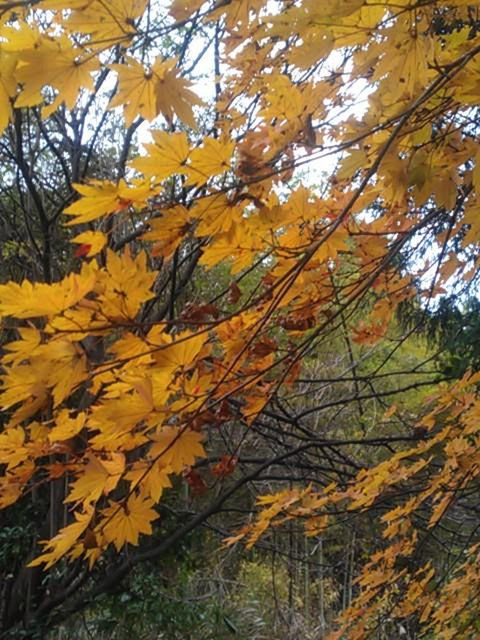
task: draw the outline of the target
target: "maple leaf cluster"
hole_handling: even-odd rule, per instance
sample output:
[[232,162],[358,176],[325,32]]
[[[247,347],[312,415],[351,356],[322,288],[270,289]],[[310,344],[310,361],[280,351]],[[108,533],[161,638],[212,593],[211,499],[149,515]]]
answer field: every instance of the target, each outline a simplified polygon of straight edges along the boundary
[[[50,567],[63,559],[87,561],[91,568],[109,547],[120,550],[152,534],[163,492],[182,477],[198,496],[208,493],[208,483],[195,466],[209,455],[221,426],[232,421],[248,434],[271,402],[296,385],[306,359],[340,326],[350,346],[374,347],[387,336],[400,304],[434,300],[456,280],[468,283],[478,275],[480,184],[478,131],[471,125],[480,99],[480,37],[470,4],[456,0],[425,3],[303,0],[293,3],[258,0],[173,2],[166,8],[154,0],[43,0],[3,9],[0,15],[0,131],[21,130],[20,113],[34,112],[44,124],[64,110],[76,112],[92,102],[108,110],[120,109],[129,137],[146,120],[150,137],[115,181],[92,178],[73,181],[70,201],[63,206],[66,234],[74,227],[72,268],[62,277],[0,284],[0,318],[9,337],[3,348],[0,403],[7,416],[0,438],[0,507],[6,510],[41,485],[65,478],[68,521],[43,542],[43,552],[29,564]],[[330,637],[366,638],[386,609],[399,620],[415,614],[425,630],[445,639],[468,627],[468,604],[479,592],[478,541],[450,578],[436,582],[434,562],[409,569],[398,565],[397,556],[412,558],[422,543],[415,515],[428,506],[427,530],[435,528],[450,508],[455,492],[471,490],[480,475],[477,376],[469,376],[438,392],[416,426],[427,435],[376,464],[362,466],[352,479],[292,488],[258,498],[258,517],[230,539],[251,545],[272,528],[300,518],[308,536],[324,535],[340,510],[364,513],[397,488],[416,483],[415,493],[382,514],[384,544],[370,558],[358,580],[358,594]],[[192,267],[215,279],[220,267],[226,275],[226,289],[203,300],[194,297],[178,309],[177,267],[193,256]],[[214,98],[205,98],[190,71],[189,40],[195,31],[213,34],[202,53],[215,49]],[[211,484],[229,482],[239,469],[241,444],[222,452],[209,468]],[[185,28],[176,56],[163,56],[161,39]],[[166,288],[173,293],[163,315],[158,311]],[[249,291],[242,281],[253,273],[256,281]],[[406,250],[413,257],[406,266],[400,258]],[[22,157],[23,180],[32,180]],[[162,285],[163,268],[171,271]]]

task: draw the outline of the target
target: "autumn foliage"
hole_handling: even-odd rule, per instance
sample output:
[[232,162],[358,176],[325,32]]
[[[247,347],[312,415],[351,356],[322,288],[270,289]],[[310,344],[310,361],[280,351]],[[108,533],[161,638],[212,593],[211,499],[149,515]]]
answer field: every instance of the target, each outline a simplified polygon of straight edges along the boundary
[[[38,236],[41,271],[35,280],[6,281],[0,288],[3,337],[1,403],[5,417],[0,439],[0,506],[7,511],[44,487],[64,481],[63,518],[43,539],[28,567],[49,569],[67,562],[93,569],[105,553],[138,545],[153,533],[164,492],[181,481],[204,500],[218,483],[226,487],[224,497],[212,491],[212,510],[263,469],[262,464],[237,481],[243,443],[274,402],[297,389],[315,352],[340,327],[350,348],[373,348],[390,334],[400,304],[435,307],[435,300],[453,286],[473,288],[478,279],[480,148],[475,119],[480,102],[479,5],[461,0],[422,2],[214,0],[162,3],[155,0],[21,0],[0,3],[0,126],[7,142],[20,134],[26,113],[35,113],[44,128],[60,113],[83,113],[95,128],[98,116],[87,112],[91,105],[121,115],[128,139],[142,130],[137,149],[126,146],[126,167],[113,179],[84,176],[74,180],[60,214],[70,247],[63,274],[55,267],[48,215]],[[477,529],[469,523],[465,546],[447,569],[423,554],[426,542],[478,487],[480,430],[479,376],[468,371],[462,379],[438,386],[417,416],[399,419],[393,432],[384,428],[397,408],[378,416],[378,432],[313,432],[307,415],[285,415],[285,430],[305,426],[304,438],[285,456],[315,448],[352,446],[354,456],[365,446],[381,447],[381,455],[360,458],[347,475],[340,457],[336,473],[258,497],[257,515],[229,538],[252,545],[270,530],[294,519],[309,536],[327,535],[330,526],[370,512],[382,532],[358,576],[354,600],[336,622],[329,638],[368,639],[383,619],[417,619],[419,637],[476,638],[480,542]],[[27,157],[17,155],[20,178],[33,195]],[[186,290],[193,273],[220,286]],[[166,37],[179,39],[175,56],[164,55]],[[192,61],[205,51],[215,63],[199,69]],[[229,442],[227,424],[244,435]]]

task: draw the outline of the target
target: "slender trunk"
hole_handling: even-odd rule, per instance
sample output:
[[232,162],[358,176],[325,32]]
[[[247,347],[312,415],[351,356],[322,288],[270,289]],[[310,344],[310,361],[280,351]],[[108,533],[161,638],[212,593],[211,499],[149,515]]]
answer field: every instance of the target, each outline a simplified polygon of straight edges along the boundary
[[318,547],[319,578],[319,617],[320,631],[319,640],[324,640],[326,628],[325,609],[324,574],[324,564],[323,543],[323,539],[324,538],[320,537]]
[[294,558],[293,560],[294,542],[293,521],[290,521],[289,526],[289,552],[288,571],[289,575],[288,598],[288,623],[290,628],[293,623],[293,611],[294,577],[294,564],[293,566]]
[[310,586],[309,563],[309,556],[308,539],[305,535],[304,540],[304,615],[307,627],[309,627],[310,610]]
[[348,606],[350,606],[353,598],[353,584],[354,568],[355,552],[356,534],[354,529],[352,535],[351,549],[350,562],[349,575],[348,598]]
[[344,565],[343,585],[342,592],[342,612],[347,608],[347,601],[348,579],[350,559],[350,550],[348,546],[345,550]]

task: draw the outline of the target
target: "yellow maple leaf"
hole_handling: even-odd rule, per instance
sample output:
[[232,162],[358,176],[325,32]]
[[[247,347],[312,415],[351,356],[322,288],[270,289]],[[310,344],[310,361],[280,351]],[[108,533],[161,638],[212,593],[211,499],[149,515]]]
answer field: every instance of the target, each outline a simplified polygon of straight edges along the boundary
[[469,201],[465,207],[464,217],[463,220],[464,224],[469,226],[462,241],[463,246],[466,246],[472,243],[478,243],[480,239],[480,227],[478,222],[480,219],[480,204],[475,200]]
[[193,150],[190,155],[190,162],[188,166],[187,173],[188,177],[187,184],[196,184],[206,182],[211,178],[221,174],[230,169],[232,157],[235,146],[235,142],[228,142],[224,140],[207,137],[203,139],[202,146]]
[[143,14],[149,0],[124,0],[107,3],[101,0],[91,0],[87,3],[74,0],[74,7],[71,2],[63,0],[47,0],[47,4],[56,4],[55,8],[62,8],[75,9],[66,23],[71,30],[90,35],[93,42],[97,41],[102,44],[107,42],[112,46],[116,41],[129,40],[137,31],[135,23]]
[[66,310],[60,315],[50,319],[45,329],[49,334],[53,334],[57,332],[68,332],[70,339],[78,341],[82,340],[97,327],[102,327],[106,324],[104,318],[95,315],[99,306],[94,300],[88,299],[80,301],[77,307],[71,308]]
[[[88,374],[85,355],[80,346],[79,346],[67,340],[56,341],[62,343],[63,353],[57,355],[49,353],[47,349],[50,345],[46,345],[42,355],[45,357],[45,362],[49,364],[50,370],[47,379],[47,383],[51,388],[55,407],[62,403],[71,393],[75,389],[86,379]],[[37,359],[34,364],[39,360]]]
[[139,62],[130,56],[125,64],[114,64],[110,67],[117,72],[119,79],[119,87],[117,93],[110,102],[109,107],[123,106],[126,126],[129,126],[138,115],[150,121],[162,113],[170,122],[175,114],[183,121],[191,127],[196,127],[191,104],[202,104],[197,95],[190,90],[190,83],[179,76],[175,66],[176,60],[165,61],[159,56],[150,68],[146,68]]
[[11,100],[16,94],[17,86],[17,81],[15,76],[15,72],[17,64],[17,56],[5,51],[0,46],[0,133],[3,132],[9,121],[12,113]]
[[324,27],[317,27],[319,28],[309,30],[306,35],[302,37],[300,44],[292,48],[288,53],[288,59],[290,63],[302,69],[306,69],[323,57],[329,55],[334,45],[334,38],[332,32],[328,29]]
[[114,213],[119,207],[119,186],[109,181],[92,180],[89,184],[85,185],[79,184],[73,184],[74,187],[83,197],[64,209],[64,214],[75,216],[75,219],[66,224],[77,224],[90,222],[106,214]]
[[180,397],[170,404],[169,408],[174,413],[186,412],[191,413],[201,408],[204,404],[210,392],[212,381],[212,375],[200,376],[197,368],[189,379],[182,379],[182,393]]
[[124,180],[120,180],[118,184],[109,181],[93,180],[86,184],[73,184],[75,190],[84,196],[63,210],[64,214],[75,216],[74,220],[70,221],[66,225],[73,225],[92,221],[106,215],[123,211],[130,205],[143,206],[150,196],[154,195],[149,184],[142,181],[133,181],[132,185],[127,184]]
[[97,501],[103,493],[108,493],[116,486],[125,467],[125,459],[122,454],[118,454],[109,460],[100,460],[90,453],[87,464],[79,476],[72,485],[71,490],[65,501],[66,503],[73,502],[82,502],[86,508]]
[[160,113],[157,107],[156,94],[156,87],[157,79],[154,71],[154,67],[147,69],[139,62],[133,58],[129,57],[126,64],[115,64],[111,65],[112,69],[117,72],[119,80],[119,85],[117,93],[111,100],[109,104],[110,109],[119,106],[123,106],[124,110],[125,123],[128,127],[138,115],[148,120],[152,120]]
[[346,251],[348,247],[347,246],[346,241],[348,238],[348,233],[346,229],[340,226],[329,238],[322,242],[316,251],[315,256],[318,260],[326,261],[333,260],[337,258],[339,251]]
[[[28,481],[29,477],[19,478],[15,475],[11,473],[7,473],[2,477],[0,479],[0,509],[3,509],[13,504],[21,497],[24,486],[24,482]],[[32,474],[35,469],[34,464],[30,462],[30,467],[32,470]],[[16,471],[20,467],[17,467]]]
[[239,29],[241,26],[242,30],[248,29],[250,14],[253,11],[258,11],[260,7],[264,5],[264,0],[234,0],[236,1],[225,3],[218,3],[218,9],[212,13],[211,19],[217,18],[224,14],[226,21],[226,26],[229,31]]
[[19,426],[5,430],[6,431],[0,434],[0,464],[6,464],[8,469],[14,468],[28,457],[28,450],[24,447],[25,439],[25,433],[23,428]]
[[130,162],[131,166],[140,171],[145,175],[153,177],[162,180],[175,174],[186,172],[185,166],[190,152],[187,136],[185,132],[174,133],[170,133],[162,131],[151,131],[156,144],[144,144],[145,147],[148,152],[148,156],[141,156]]
[[196,457],[205,457],[205,451],[201,442],[203,436],[199,433],[186,428],[181,428],[170,426],[160,428],[152,438],[153,443],[149,452],[149,457],[153,459],[158,459],[166,467],[170,468],[172,473],[181,473],[185,467],[193,466]]
[[43,102],[41,91],[42,87],[49,85],[59,92],[53,103],[44,108],[43,116],[47,117],[57,109],[63,101],[69,110],[74,108],[81,87],[93,92],[94,86],[91,74],[99,69],[99,62],[95,57],[85,56],[82,50],[73,46],[66,35],[55,39],[43,37],[34,49],[25,51],[20,56],[16,76],[23,88],[15,102],[16,107],[32,106]]
[[6,364],[18,365],[23,361],[35,354],[41,342],[41,335],[39,329],[28,327],[24,327],[17,329],[20,335],[20,339],[6,344],[4,348],[7,352],[3,357],[3,363]]
[[127,249],[121,256],[108,249],[106,270],[98,274],[98,300],[104,316],[112,320],[123,320],[135,317],[141,305],[155,295],[151,290],[157,273],[147,270],[147,260],[145,252],[141,252],[133,259]]
[[167,369],[173,372],[182,367],[187,367],[191,365],[199,355],[201,350],[207,339],[207,335],[204,333],[197,334],[186,331],[176,336],[176,340],[166,347],[162,345],[153,355],[158,367]]
[[[114,343],[108,350],[109,353],[113,354],[116,359],[124,359],[135,358],[135,362],[138,364],[150,364],[153,360],[151,354],[151,348],[143,339],[136,335],[129,332],[126,332],[121,338]],[[110,391],[108,395],[112,395]]]
[[227,197],[224,193],[217,193],[197,200],[194,206],[191,210],[192,217],[200,219],[196,229],[196,235],[201,236],[208,236],[223,232],[228,232],[234,223],[241,220],[242,216],[241,210],[229,201]]
[[62,409],[57,415],[55,419],[55,425],[48,433],[48,438],[50,442],[54,442],[58,441],[67,440],[78,434],[84,426],[86,418],[85,413],[80,412],[74,417],[70,417],[70,412],[66,409]]
[[151,523],[160,516],[152,509],[154,500],[133,494],[129,498],[125,506],[112,502],[107,509],[103,510],[104,519],[99,524],[98,528],[102,533],[108,543],[112,542],[118,551],[127,543],[138,545],[139,534],[152,534],[152,528]]
[[252,529],[252,525],[246,524],[239,529],[235,535],[227,537],[223,539],[223,544],[226,548],[232,546],[249,535]]
[[4,15],[0,25],[0,32],[2,40],[1,50],[11,53],[23,53],[37,47],[45,36],[41,33],[37,25],[19,21],[12,24],[5,24],[4,19]]
[[192,105],[203,106],[203,101],[192,91],[190,82],[180,76],[179,71],[175,68],[176,60],[173,59],[163,62],[161,67],[157,67],[156,72],[159,79],[156,89],[157,105],[158,109],[168,121],[172,121],[175,114],[180,120],[192,128],[196,129],[196,122],[193,113]]
[[180,205],[161,213],[163,217],[150,221],[150,231],[142,235],[142,239],[156,242],[151,252],[154,255],[161,255],[166,258],[170,257],[180,244],[190,228],[191,217],[189,211],[184,207]]
[[85,267],[80,274],[72,273],[59,282],[51,284],[37,283],[32,283],[26,280],[21,284],[10,282],[4,285],[0,285],[0,316],[10,315],[19,318],[30,318],[44,316],[53,316],[62,312],[82,300],[94,287],[96,280],[95,272]]
[[82,245],[86,247],[86,251],[83,255],[90,257],[100,252],[106,244],[107,238],[104,233],[97,231],[86,231],[74,237],[71,241],[73,243]]
[[46,380],[50,363],[47,362],[40,366],[33,367],[29,364],[23,364],[8,370],[2,378],[2,387],[1,398],[2,410],[17,404],[23,403],[14,414],[9,423],[10,427],[18,424],[34,414],[38,409],[44,405],[48,397],[48,389]]
[[310,537],[317,536],[321,535],[327,528],[329,523],[330,518],[328,514],[318,515],[306,519],[304,523],[305,531],[305,535]]
[[49,568],[68,553],[68,552],[75,544],[79,538],[87,528],[92,519],[94,512],[93,507],[87,504],[84,513],[75,513],[75,517],[76,521],[60,530],[60,532],[49,541],[43,541],[44,548],[51,550],[36,558],[27,565],[33,567],[45,563],[45,570]]
[[[224,216],[216,220],[212,217],[211,227],[208,222],[210,215],[204,221],[212,228],[216,225],[224,224],[230,228],[227,233],[220,232],[215,235],[204,249],[199,263],[208,267],[213,267],[225,259],[231,262],[231,273],[235,274],[251,265],[258,251],[263,251],[264,245],[258,235],[254,233],[254,224],[250,224],[246,221],[241,219],[241,212],[236,208],[224,210]],[[197,228],[197,232],[204,229],[203,220]],[[233,214],[233,221],[228,215]]]
[[307,106],[303,98],[301,90],[289,77],[283,74],[277,73],[271,76],[268,85],[268,89],[264,97],[265,106],[260,113],[265,120],[270,120],[277,117],[280,121],[292,121],[307,113]]
[[197,11],[201,6],[204,2],[204,0],[173,0],[170,5],[169,10],[170,14],[177,20],[183,20]]
[[130,481],[132,489],[140,485],[142,493],[147,495],[156,502],[159,501],[165,488],[171,488],[172,484],[169,475],[172,471],[169,467],[164,465],[161,459],[152,463],[148,461],[136,461],[133,465],[132,469],[125,475],[125,479]]
[[263,385],[258,385],[255,392],[254,390],[253,392],[245,398],[245,404],[241,410],[247,424],[251,425],[265,406],[269,400],[269,394],[270,384],[265,384]]
[[101,445],[106,446],[110,437],[110,431],[109,424],[114,430],[114,434],[118,447],[122,442],[122,435],[129,437],[129,433],[136,424],[145,419],[150,415],[153,409],[152,399],[144,397],[142,394],[136,393],[130,394],[124,393],[119,397],[107,398],[102,404],[96,406],[93,411],[93,415],[89,423],[99,430],[99,434],[93,439],[97,446]]

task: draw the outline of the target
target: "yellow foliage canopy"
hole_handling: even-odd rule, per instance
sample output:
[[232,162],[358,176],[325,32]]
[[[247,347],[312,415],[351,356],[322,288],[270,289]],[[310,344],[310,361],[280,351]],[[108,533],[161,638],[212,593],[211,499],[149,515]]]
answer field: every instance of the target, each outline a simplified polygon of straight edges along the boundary
[[[365,417],[361,389],[370,383],[374,399],[382,397],[368,376],[358,377],[357,368],[394,334],[398,307],[434,300],[456,283],[476,282],[480,252],[480,156],[476,115],[480,104],[480,39],[475,5],[462,0],[414,2],[236,0],[162,3],[155,0],[45,0],[35,3],[4,3],[0,26],[0,130],[17,160],[17,182],[41,213],[39,228],[29,232],[40,256],[48,263],[52,227],[61,213],[67,216],[57,263],[41,277],[0,283],[0,315],[4,332],[0,401],[6,416],[0,438],[0,507],[7,508],[38,487],[64,476],[66,518],[30,566],[82,558],[92,566],[110,546],[119,551],[152,533],[162,492],[184,476],[199,493],[208,487],[195,468],[201,459],[217,458],[212,487],[240,477],[239,451],[252,434],[276,402],[282,411],[281,445],[294,449],[289,438],[298,438],[301,453],[314,446],[335,470],[318,476],[315,486],[277,487],[257,501],[258,513],[230,542],[244,539],[250,546],[273,528],[297,518],[308,536],[321,536],[342,522],[339,514],[357,515],[387,504],[377,521],[384,540],[359,573],[356,595],[329,638],[364,639],[386,613],[396,619],[415,615],[424,632],[439,638],[468,637],[473,625],[469,603],[479,596],[478,534],[473,530],[469,557],[440,579],[433,560],[412,568],[425,536],[441,527],[457,496],[468,496],[480,477],[478,374],[468,374],[435,393],[414,419],[395,404]],[[64,151],[47,127],[65,115],[80,148],[87,137],[93,177],[78,171],[66,187],[61,209],[45,213],[57,182],[40,194],[21,141],[34,120],[64,170]],[[335,399],[309,409],[314,393],[302,386],[315,353],[341,335],[349,361],[336,383],[351,383],[359,414],[346,427],[345,442],[310,417],[335,405]],[[124,152],[110,179],[96,156],[96,129],[118,106],[123,108]],[[389,453],[360,457],[358,447],[386,445]],[[206,53],[213,55],[213,68],[197,69]],[[392,437],[388,422],[408,431]],[[228,422],[235,438],[220,430]],[[138,126],[143,134],[130,146]],[[334,463],[324,452],[334,447]],[[78,246],[70,256],[68,240]]]

